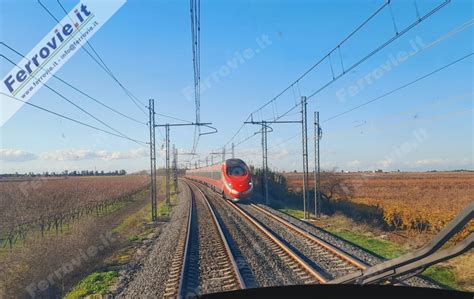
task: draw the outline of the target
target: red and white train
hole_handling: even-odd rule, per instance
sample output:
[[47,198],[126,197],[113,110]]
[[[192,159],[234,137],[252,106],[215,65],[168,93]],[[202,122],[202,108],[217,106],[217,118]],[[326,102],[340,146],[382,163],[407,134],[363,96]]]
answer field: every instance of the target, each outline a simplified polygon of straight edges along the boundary
[[201,182],[209,186],[215,190],[221,193],[224,198],[227,198],[235,202],[252,197],[253,187],[252,178],[249,167],[240,159],[228,159],[224,162],[216,165],[189,170],[186,171],[185,177]]

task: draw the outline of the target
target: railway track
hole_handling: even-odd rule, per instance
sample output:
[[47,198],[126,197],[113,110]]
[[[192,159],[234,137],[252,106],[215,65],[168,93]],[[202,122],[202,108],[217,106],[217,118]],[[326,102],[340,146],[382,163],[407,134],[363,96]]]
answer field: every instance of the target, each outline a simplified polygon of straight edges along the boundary
[[[297,283],[311,284],[318,283],[325,283],[328,279],[320,270],[313,267],[298,253],[291,248],[282,240],[269,229],[266,227],[247,212],[237,205],[229,201],[224,201],[219,198],[215,200],[219,202],[233,210],[240,218],[245,220],[257,233],[262,241],[266,243],[273,253],[283,262],[285,267],[297,277]],[[200,190],[204,186],[199,186]],[[246,245],[250,246],[251,244]]]
[[182,222],[186,225],[181,231],[178,238],[178,242],[174,256],[171,265],[169,273],[168,278],[165,284],[165,288],[163,296],[165,298],[177,298],[181,291],[183,287],[183,281],[185,266],[186,258],[189,245],[190,234],[191,230],[191,222],[193,210],[193,195],[191,195],[191,201],[189,204],[189,211],[187,215],[187,220]]
[[227,201],[227,204],[240,214],[259,230],[264,238],[271,243],[271,247],[275,252],[299,277],[304,283],[325,283],[327,280],[323,274],[308,264],[300,255],[296,253],[273,233],[248,213],[235,204]]
[[277,234],[282,239],[289,243],[294,249],[312,261],[315,267],[319,267],[327,279],[331,279],[348,273],[368,268],[368,264],[329,243],[326,241],[306,231],[283,218],[275,214],[252,203],[253,204],[239,204],[240,207],[254,217],[262,224],[266,226]]
[[241,289],[246,287],[244,280],[240,274],[238,266],[236,262],[215,214],[205,194],[192,183],[186,183],[190,189],[191,193],[191,200],[187,222],[186,233],[179,236],[179,241],[166,284],[164,298],[183,298],[189,295],[197,295],[203,293],[217,292]]
[[302,283],[324,283],[336,277],[361,269],[365,269],[369,266],[359,259],[325,241],[282,218],[254,204],[236,204],[229,201],[225,201],[226,204],[254,227],[266,241],[279,258],[285,262],[297,275],[300,279]]

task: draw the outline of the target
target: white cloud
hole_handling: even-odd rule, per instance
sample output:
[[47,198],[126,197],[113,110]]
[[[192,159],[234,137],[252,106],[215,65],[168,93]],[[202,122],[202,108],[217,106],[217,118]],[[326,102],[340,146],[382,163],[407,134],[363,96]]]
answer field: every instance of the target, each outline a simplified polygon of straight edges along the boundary
[[36,155],[32,153],[17,149],[0,149],[0,160],[11,162],[21,162],[33,160],[37,159]]
[[355,160],[347,162],[347,167],[352,168],[357,168],[361,166],[361,162],[358,160]]
[[431,159],[424,159],[418,160],[411,162],[407,162],[408,165],[415,166],[432,166],[430,167],[439,166],[451,166],[468,165],[473,163],[473,161],[468,159],[457,159],[437,158],[433,158]]
[[286,149],[282,149],[282,150],[271,152],[269,152],[269,155],[274,159],[281,159],[287,157],[291,155],[291,153],[290,151]]
[[148,151],[144,148],[139,149],[134,149],[127,151],[115,151],[111,152],[103,150],[97,151],[90,150],[80,149],[58,150],[50,152],[46,152],[40,155],[41,160],[66,161],[76,161],[92,159],[114,160],[123,159],[130,159],[144,157],[148,156]]
[[40,158],[43,160],[68,161],[76,161],[90,159],[97,158],[97,154],[94,152],[90,150],[76,150],[70,149],[72,150],[58,150],[50,152],[41,153]]
[[320,166],[321,169],[325,171],[337,171],[339,169],[339,165],[336,162],[332,161],[324,162],[326,161],[321,161]]
[[377,167],[382,169],[385,170],[387,169],[394,164],[394,161],[391,159],[387,159],[383,160],[377,162]]
[[141,149],[135,149],[128,151],[123,152],[117,151],[109,153],[108,153],[104,151],[101,152],[101,156],[102,158],[107,160],[124,159],[130,159],[137,158],[146,157],[150,154],[148,150],[144,148],[139,148]]
[[447,160],[441,159],[424,159],[420,160],[417,160],[411,163],[418,166],[436,165],[440,165],[445,164]]
[[241,156],[248,155],[252,156],[253,155],[261,155],[261,149],[252,148],[248,148],[246,149],[242,149],[238,151],[238,154]]

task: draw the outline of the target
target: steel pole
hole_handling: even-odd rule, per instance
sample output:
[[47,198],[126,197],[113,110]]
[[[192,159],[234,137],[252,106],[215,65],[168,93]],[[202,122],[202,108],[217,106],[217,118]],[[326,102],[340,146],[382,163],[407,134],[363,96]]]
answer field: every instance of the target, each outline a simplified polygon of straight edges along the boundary
[[318,219],[320,216],[321,209],[320,186],[320,155],[319,142],[321,135],[321,130],[319,126],[319,112],[314,112],[314,151],[315,149],[314,155],[315,159],[314,170],[314,185],[315,189],[314,193],[315,215]]
[[267,144],[267,137],[268,127],[266,122],[262,120],[262,168],[263,176],[262,181],[263,179],[262,189],[265,202],[266,206],[267,205],[269,204],[268,189],[268,165]]
[[174,192],[175,193],[177,193],[178,189],[178,171],[177,150],[174,145],[174,143],[172,147],[173,159],[172,163],[173,173]]
[[302,110],[301,108],[302,120],[302,146],[303,168],[303,201],[304,215],[304,219],[308,219],[309,214],[308,207],[308,158],[307,135],[307,115],[306,108],[307,104],[305,96],[301,96],[301,102]]
[[168,124],[165,126],[166,136],[165,148],[166,152],[166,161],[165,165],[166,171],[165,169],[166,175],[166,181],[165,185],[166,191],[166,203],[170,205],[170,139],[169,132],[170,128]]
[[156,194],[156,160],[155,137],[155,121],[154,114],[155,116],[154,107],[154,99],[149,99],[149,118],[150,140],[150,183],[151,201],[152,221],[157,221]]
[[319,218],[321,214],[321,204],[322,204],[321,200],[321,196],[320,177],[320,145],[321,135],[322,133],[319,121],[319,112],[317,113],[317,117],[318,127],[317,125],[318,130],[317,149],[318,158],[317,169],[317,185],[318,193],[317,191],[318,200],[318,204],[317,217]]

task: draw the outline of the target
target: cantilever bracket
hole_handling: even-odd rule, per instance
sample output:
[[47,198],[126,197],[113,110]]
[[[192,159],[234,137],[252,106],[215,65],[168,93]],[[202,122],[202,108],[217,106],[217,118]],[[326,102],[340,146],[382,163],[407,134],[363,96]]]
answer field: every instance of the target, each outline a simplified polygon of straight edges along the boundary
[[212,131],[201,133],[200,132],[199,136],[205,135],[214,134],[218,132],[217,128],[214,127],[207,124],[203,124],[202,126],[203,126],[212,130]]

